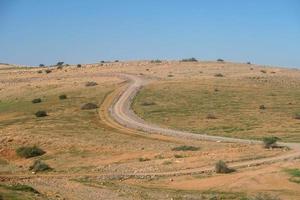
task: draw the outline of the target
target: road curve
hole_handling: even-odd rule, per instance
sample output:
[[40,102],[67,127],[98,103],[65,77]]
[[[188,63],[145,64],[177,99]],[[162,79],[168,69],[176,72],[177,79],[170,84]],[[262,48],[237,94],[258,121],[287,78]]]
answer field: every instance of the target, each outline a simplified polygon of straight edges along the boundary
[[[111,106],[109,110],[111,117],[117,122],[126,128],[133,129],[144,132],[144,134],[159,134],[178,138],[200,140],[206,140],[218,142],[228,142],[250,144],[262,144],[262,142],[257,140],[252,140],[233,138],[218,136],[214,136],[203,134],[197,134],[189,132],[159,127],[158,125],[151,124],[138,117],[131,108],[131,106],[133,99],[142,87],[149,83],[149,80],[144,78],[140,76],[129,74],[115,74],[119,77],[128,81],[129,82],[128,86],[124,90],[118,97]],[[296,143],[279,143],[280,145],[289,147],[291,150],[286,153],[286,154],[273,157],[254,160],[241,162],[233,164],[231,165],[238,168],[240,167],[252,165],[257,165],[268,162],[268,163],[290,159],[300,158],[300,144]]]

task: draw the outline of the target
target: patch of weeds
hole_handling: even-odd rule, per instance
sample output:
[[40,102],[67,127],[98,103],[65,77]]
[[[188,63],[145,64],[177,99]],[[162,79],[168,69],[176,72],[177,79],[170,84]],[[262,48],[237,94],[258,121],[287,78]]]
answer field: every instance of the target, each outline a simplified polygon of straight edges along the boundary
[[156,105],[156,103],[151,101],[146,101],[140,104],[143,106],[147,106]]
[[214,114],[210,113],[208,114],[207,114],[206,118],[209,119],[217,119],[217,118]]
[[200,149],[199,147],[189,146],[185,145],[181,145],[183,146],[180,146],[172,148],[172,151],[196,151]]
[[225,162],[221,160],[219,161],[215,164],[215,169],[216,173],[230,173],[236,171],[233,169],[229,168]]
[[30,170],[34,172],[40,172],[47,171],[51,171],[52,169],[49,165],[45,163],[40,160],[35,160],[37,161],[34,161],[33,165],[30,166],[29,169]]
[[153,158],[158,159],[163,159],[165,158],[161,155],[157,155]]
[[266,106],[264,105],[260,105],[259,108],[261,110],[265,110],[266,108]]
[[157,59],[158,60],[151,60],[150,63],[159,64],[157,63],[162,63],[162,61]]
[[265,70],[260,70],[261,73],[267,73],[267,71]]
[[45,151],[35,146],[31,147],[21,147],[16,150],[17,155],[23,158],[29,158],[33,157],[40,156],[46,153]]
[[280,200],[280,199],[279,197],[267,194],[263,194],[261,193],[259,194],[258,194],[253,197],[248,198],[244,200]]

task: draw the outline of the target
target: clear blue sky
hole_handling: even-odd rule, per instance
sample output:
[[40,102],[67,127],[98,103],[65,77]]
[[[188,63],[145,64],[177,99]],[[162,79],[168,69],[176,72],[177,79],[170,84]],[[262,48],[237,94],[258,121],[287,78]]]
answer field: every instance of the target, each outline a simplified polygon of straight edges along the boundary
[[195,57],[201,60],[213,60],[220,58],[227,60],[243,62],[249,61],[260,64],[277,65],[293,67],[300,67],[300,0],[173,0],[37,0],[0,0],[0,62],[4,62],[20,64],[37,65],[41,63],[52,64],[62,60],[68,63],[89,63],[117,59],[121,60],[144,59],[179,59],[189,57]]

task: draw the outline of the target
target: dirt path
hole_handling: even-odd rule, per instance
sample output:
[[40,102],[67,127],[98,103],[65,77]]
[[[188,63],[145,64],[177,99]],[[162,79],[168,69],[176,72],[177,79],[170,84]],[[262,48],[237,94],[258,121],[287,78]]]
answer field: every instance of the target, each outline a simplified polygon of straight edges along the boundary
[[[233,138],[217,136],[213,136],[202,134],[196,134],[184,131],[172,130],[173,129],[162,128],[156,125],[151,124],[143,120],[136,115],[131,108],[132,101],[135,96],[142,87],[146,85],[150,81],[141,77],[141,76],[125,74],[118,74],[118,76],[129,81],[129,83],[126,89],[124,89],[122,93],[118,95],[113,104],[109,110],[111,115],[115,120],[117,122],[123,126],[122,128],[139,130],[144,132],[144,134],[159,134],[165,136],[169,136],[186,139],[206,140],[218,142],[229,142],[249,144],[261,144],[261,141]],[[248,161],[238,162],[231,164],[232,167],[238,168],[257,165],[291,159],[300,158],[300,144],[294,143],[279,143],[280,145],[289,147],[291,150],[286,153],[286,154],[274,157],[260,159]],[[172,174],[188,173],[189,170],[192,173],[209,171],[213,170],[213,167],[207,167],[207,168],[184,170],[175,172]],[[158,174],[170,174],[173,172],[165,172],[163,173],[155,173]],[[121,126],[119,125],[115,125],[114,121],[110,124],[113,126]]]

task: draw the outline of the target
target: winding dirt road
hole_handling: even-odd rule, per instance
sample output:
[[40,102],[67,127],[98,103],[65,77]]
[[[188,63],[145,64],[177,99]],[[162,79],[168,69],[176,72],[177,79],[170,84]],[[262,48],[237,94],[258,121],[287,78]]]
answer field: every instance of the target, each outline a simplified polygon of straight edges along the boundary
[[[201,140],[206,140],[218,142],[228,142],[250,144],[262,144],[262,141],[242,139],[208,135],[204,134],[197,134],[184,131],[174,130],[160,127],[156,125],[151,124],[138,117],[131,108],[131,106],[133,99],[140,89],[148,83],[151,82],[150,81],[140,76],[127,74],[119,74],[115,75],[128,81],[128,85],[117,95],[112,104],[109,110],[112,118],[121,125],[128,130],[132,129],[137,130],[141,135],[141,132],[145,134],[158,134],[166,136],[170,136],[178,138]],[[279,145],[289,147],[291,150],[286,153],[286,154],[274,157],[238,162],[231,164],[231,167],[238,168],[253,166],[261,164],[293,159],[300,158],[300,144],[296,143],[279,143]],[[157,173],[157,175],[169,174],[192,173],[209,171],[213,171],[213,167],[207,167],[205,168],[192,169],[174,172],[167,172]],[[115,122],[110,122],[113,126],[117,128]],[[148,175],[156,175],[152,173]]]

